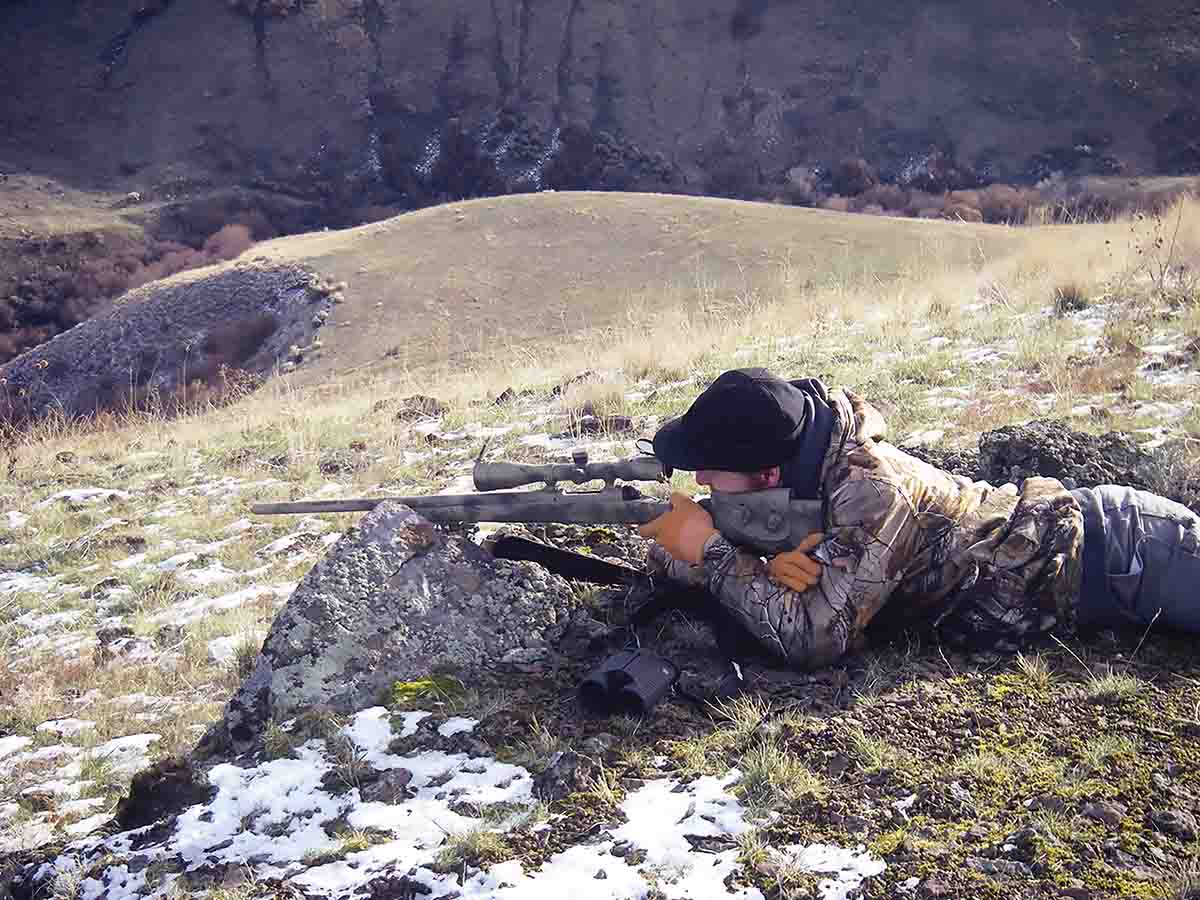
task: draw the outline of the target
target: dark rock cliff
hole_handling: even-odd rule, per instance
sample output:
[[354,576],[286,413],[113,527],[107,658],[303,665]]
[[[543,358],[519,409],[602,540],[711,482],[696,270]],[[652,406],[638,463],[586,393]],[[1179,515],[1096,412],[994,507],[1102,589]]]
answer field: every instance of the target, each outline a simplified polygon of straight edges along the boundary
[[848,157],[864,157],[885,178],[931,190],[971,187],[982,181],[1033,181],[1057,171],[1079,174],[1172,172],[1200,170],[1200,8],[1191,0],[1014,0],[1003,4],[854,0],[238,0],[7,0],[0,13],[0,162],[110,186],[252,184],[319,199],[330,209],[359,209],[377,202],[414,206],[458,196],[550,187],[607,187],[768,196],[787,190],[789,170],[826,176]]

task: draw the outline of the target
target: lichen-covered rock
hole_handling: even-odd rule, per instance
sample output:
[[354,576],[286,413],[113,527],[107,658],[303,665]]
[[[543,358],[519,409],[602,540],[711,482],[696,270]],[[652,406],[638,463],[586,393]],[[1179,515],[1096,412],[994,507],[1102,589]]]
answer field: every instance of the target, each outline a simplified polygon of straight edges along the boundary
[[434,672],[451,674],[467,682],[526,658],[529,653],[548,653],[565,629],[579,600],[566,581],[529,563],[495,560],[471,541],[440,530],[401,503],[385,502],[363,517],[304,578],[274,622],[253,671],[228,704],[222,721],[204,738],[203,747],[250,747],[270,720],[283,721],[313,706],[347,714],[377,704],[382,693],[396,681],[410,681]]

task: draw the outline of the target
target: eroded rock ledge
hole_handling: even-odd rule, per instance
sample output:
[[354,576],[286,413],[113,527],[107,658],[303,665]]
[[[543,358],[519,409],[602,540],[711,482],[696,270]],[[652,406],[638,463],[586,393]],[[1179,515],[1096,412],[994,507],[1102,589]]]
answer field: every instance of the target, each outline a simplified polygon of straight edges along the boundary
[[194,381],[210,382],[223,368],[253,375],[267,373],[286,363],[293,349],[309,345],[339,294],[317,274],[305,267],[250,261],[191,271],[132,290],[112,310],[82,323],[0,367],[0,420],[16,424],[57,412],[70,419],[102,411],[143,405],[168,396]]

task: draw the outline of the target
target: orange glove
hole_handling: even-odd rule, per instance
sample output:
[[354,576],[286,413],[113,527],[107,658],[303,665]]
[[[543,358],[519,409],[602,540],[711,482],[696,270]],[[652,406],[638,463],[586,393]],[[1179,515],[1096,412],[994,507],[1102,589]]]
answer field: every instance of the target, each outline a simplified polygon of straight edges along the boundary
[[811,558],[807,553],[824,539],[824,533],[816,532],[808,535],[795,549],[778,554],[768,562],[768,571],[772,580],[798,592],[806,591],[820,581],[823,568],[821,563]]
[[671,493],[671,510],[638,528],[642,537],[654,540],[666,549],[675,559],[697,564],[702,561],[704,547],[711,536],[717,532],[710,514],[701,506],[682,493]]

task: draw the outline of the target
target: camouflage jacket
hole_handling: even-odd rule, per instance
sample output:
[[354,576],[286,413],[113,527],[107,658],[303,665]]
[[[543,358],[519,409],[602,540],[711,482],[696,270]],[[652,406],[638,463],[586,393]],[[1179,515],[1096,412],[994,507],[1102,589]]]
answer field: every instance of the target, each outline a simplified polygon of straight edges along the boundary
[[691,584],[703,584],[757,640],[798,668],[815,668],[830,664],[859,643],[869,625],[895,628],[932,623],[948,638],[1012,650],[1025,637],[1059,627],[1072,628],[1082,569],[1083,513],[1072,495],[1057,479],[1029,478],[1019,491],[1011,484],[1000,487],[951,475],[905,453],[883,440],[885,424],[877,409],[847,390],[830,392],[837,419],[823,465],[821,483],[826,539],[813,555],[826,563],[820,582],[805,592],[795,592],[770,580],[764,560],[715,535],[706,545],[702,564],[694,567],[671,559],[660,546],[651,545],[650,567]]

